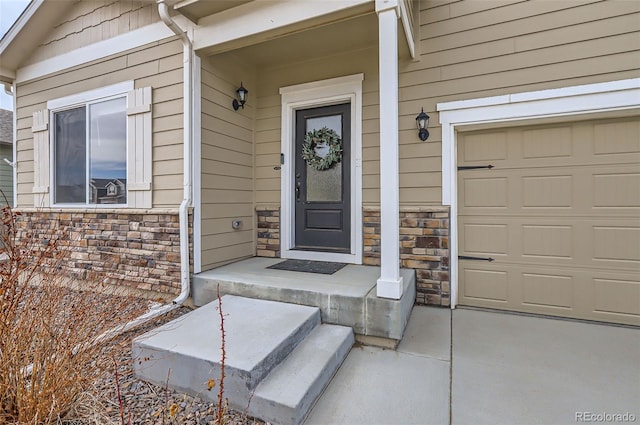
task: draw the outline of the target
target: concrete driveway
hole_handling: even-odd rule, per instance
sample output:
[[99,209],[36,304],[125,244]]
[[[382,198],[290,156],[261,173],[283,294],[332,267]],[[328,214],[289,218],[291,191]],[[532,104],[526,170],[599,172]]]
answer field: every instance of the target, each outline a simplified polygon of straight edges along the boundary
[[354,347],[333,380],[308,417],[306,424],[546,424],[573,424],[583,422],[640,422],[640,329],[464,309],[451,310],[432,307],[415,307],[403,339],[396,351],[369,347]]

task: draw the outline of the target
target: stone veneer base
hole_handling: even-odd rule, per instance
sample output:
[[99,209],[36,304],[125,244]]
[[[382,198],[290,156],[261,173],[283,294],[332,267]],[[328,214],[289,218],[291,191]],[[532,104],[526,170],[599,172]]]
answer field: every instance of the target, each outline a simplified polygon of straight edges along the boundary
[[[77,280],[92,279],[103,279],[110,284],[120,285],[138,290],[170,294],[177,294],[180,290],[180,242],[179,217],[177,212],[146,210],[98,210],[89,212],[80,210],[60,210],[36,211],[25,209],[20,211],[17,224],[20,238],[32,235],[37,239],[60,238],[62,247],[69,249],[68,259],[62,265],[62,272]],[[192,215],[190,215],[189,226],[191,235],[192,223]]]
[[[400,212],[400,267],[416,269],[416,304],[450,306],[449,255],[449,207],[433,207],[401,207]],[[280,211],[278,206],[261,206],[256,208],[258,227],[256,255],[260,257],[280,257]],[[376,207],[364,207],[363,212],[363,265],[380,265],[380,209]]]

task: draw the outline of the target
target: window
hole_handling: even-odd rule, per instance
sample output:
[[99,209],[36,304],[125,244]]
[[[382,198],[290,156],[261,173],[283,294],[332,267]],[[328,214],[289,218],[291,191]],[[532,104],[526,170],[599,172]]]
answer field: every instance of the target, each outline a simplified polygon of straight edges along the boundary
[[109,207],[152,208],[152,88],[148,87],[134,89],[134,81],[128,81],[48,101],[47,108],[34,113],[32,126],[34,163],[34,183],[33,190],[35,207],[77,207],[105,205]]
[[111,99],[98,101],[70,109],[53,112],[53,145],[54,165],[54,204],[127,204],[126,188],[127,176],[127,146],[126,141],[127,131],[126,98],[122,96]]

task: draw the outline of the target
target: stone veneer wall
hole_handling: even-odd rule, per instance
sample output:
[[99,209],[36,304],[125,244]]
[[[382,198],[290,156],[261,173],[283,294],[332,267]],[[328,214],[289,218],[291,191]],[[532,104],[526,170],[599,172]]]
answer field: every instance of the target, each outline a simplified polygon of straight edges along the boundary
[[[423,207],[419,208],[402,208],[400,212],[400,267],[416,269],[417,304],[426,304],[450,306],[449,256],[449,209],[445,207]],[[258,230],[257,257],[280,257],[279,227],[280,223],[280,212],[278,207],[257,207]],[[363,243],[364,247],[363,264],[380,266],[380,208],[365,207],[363,211]]]
[[260,257],[280,257],[280,211],[279,207],[256,207],[257,221],[257,238],[256,255]]
[[[416,304],[450,306],[449,255],[449,209],[445,207],[419,207],[415,208],[400,208],[400,267],[416,269]],[[372,265],[380,265],[380,208],[365,207],[363,211],[364,243],[363,264]]]
[[[105,278],[108,283],[126,286],[134,289],[159,293],[176,294],[180,293],[180,252],[179,217],[177,212],[133,211],[129,210],[96,212],[74,211],[37,212],[22,210],[18,219],[18,236],[23,238],[32,235],[38,240],[60,237],[62,246],[69,247],[69,259],[64,263],[62,272],[80,280],[91,278]],[[192,216],[190,213],[189,226],[190,239],[192,239]],[[190,240],[190,251],[193,252]]]

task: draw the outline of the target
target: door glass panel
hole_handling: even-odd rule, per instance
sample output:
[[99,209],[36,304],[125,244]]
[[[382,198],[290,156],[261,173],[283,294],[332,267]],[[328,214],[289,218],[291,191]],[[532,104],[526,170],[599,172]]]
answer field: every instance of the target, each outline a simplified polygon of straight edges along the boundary
[[[342,162],[339,162],[329,169],[319,171],[307,164],[307,177],[306,181],[307,185],[307,202],[341,202],[342,198]],[[326,127],[336,132],[341,139],[342,137],[342,115],[332,115],[328,116],[310,118],[306,120],[306,132],[320,129]],[[323,157],[328,153],[329,146],[316,146],[315,151],[318,156]]]

